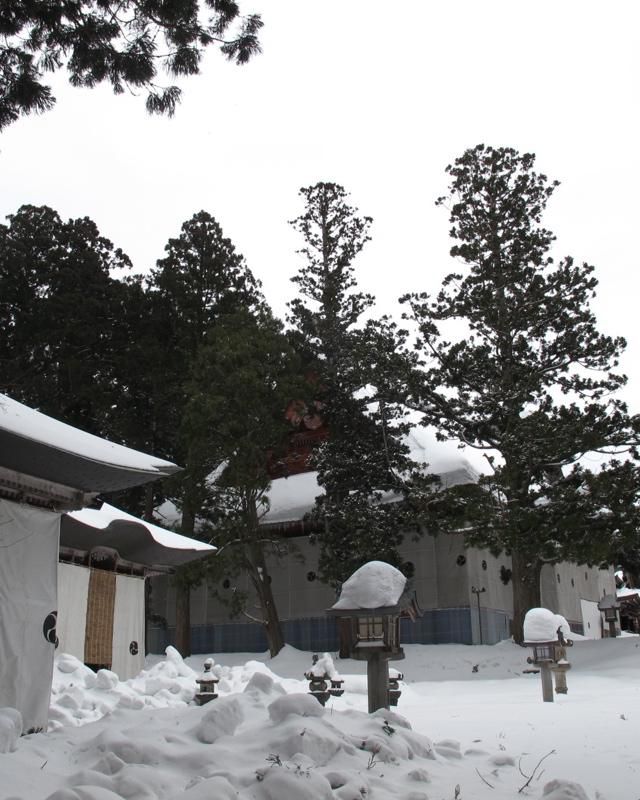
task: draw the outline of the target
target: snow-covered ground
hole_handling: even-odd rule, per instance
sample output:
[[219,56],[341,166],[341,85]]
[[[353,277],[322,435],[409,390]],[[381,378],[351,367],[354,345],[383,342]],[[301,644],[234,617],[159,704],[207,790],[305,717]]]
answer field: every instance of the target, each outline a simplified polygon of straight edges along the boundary
[[380,797],[407,800],[499,800],[522,797],[567,800],[640,800],[640,638],[577,642],[569,653],[573,666],[568,676],[569,694],[542,704],[539,675],[525,674],[527,651],[508,642],[493,646],[405,646],[407,659],[394,665],[406,673],[398,710],[367,715],[364,663],[338,660],[335,664],[345,680],[345,696],[330,700],[325,710],[307,692],[302,674],[311,667],[311,655],[288,647],[275,659],[249,654],[213,654],[220,698],[201,708],[190,703],[205,655],[183,661],[174,650],[166,658],[150,657],[145,672],[124,684],[108,671],[95,675],[70,656],[58,657],[55,671],[50,732],[17,738],[11,715],[0,713],[0,799],[5,800],[228,800],[232,798],[264,800],[375,800]]

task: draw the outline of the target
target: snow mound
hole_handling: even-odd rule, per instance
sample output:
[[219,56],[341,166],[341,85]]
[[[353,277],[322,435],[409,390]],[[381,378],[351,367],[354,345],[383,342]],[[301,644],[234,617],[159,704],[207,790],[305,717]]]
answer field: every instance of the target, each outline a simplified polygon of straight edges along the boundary
[[333,608],[345,610],[354,609],[370,609],[396,605],[404,590],[406,583],[406,577],[396,568],[384,562],[372,561],[365,564],[353,573],[349,579],[343,584],[339,600],[334,604]]
[[576,783],[564,780],[552,780],[544,786],[543,793],[544,800],[589,800],[582,786]]
[[16,750],[19,737],[22,735],[23,727],[22,715],[18,710],[8,707],[0,708],[0,754],[12,753]]
[[49,718],[49,730],[56,730],[61,727],[82,725],[96,721],[118,709],[141,709],[145,707],[163,708],[186,705],[192,701],[196,690],[196,674],[173,647],[167,647],[166,658],[131,679],[122,683],[115,672],[100,669],[96,674],[71,654],[61,654],[55,658]]
[[286,694],[285,689],[268,674],[261,672],[256,672],[249,680],[244,690],[245,693],[257,693],[261,695],[281,695]]
[[232,696],[211,702],[205,707],[208,709],[195,729],[195,734],[199,742],[211,744],[222,736],[234,734],[236,729],[244,719],[244,714],[239,700]]
[[[530,770],[541,754],[540,741],[558,753],[545,769],[545,780],[527,787],[530,800],[593,800],[628,796],[620,787],[634,784],[635,750],[627,746],[638,731],[629,689],[636,686],[639,639],[580,642],[574,649],[576,690],[550,708],[540,703],[538,680],[522,673],[522,649],[510,643],[494,647],[408,645],[406,673],[420,678],[404,683],[401,709],[421,731],[429,726],[436,735],[433,740],[415,730],[397,710],[382,710],[366,715],[366,697],[351,686],[365,677],[351,672],[364,666],[359,662],[340,662],[348,690],[324,709],[307,691],[306,681],[292,678],[308,667],[312,654],[290,649],[266,663],[229,654],[220,657],[234,666],[213,664],[225,685],[220,698],[200,708],[180,695],[192,696],[204,656],[193,657],[189,667],[172,648],[163,659],[149,658],[149,668],[137,678],[104,690],[97,686],[96,675],[70,656],[60,656],[56,664],[56,705],[71,721],[58,731],[11,740],[14,751],[0,756],[0,785],[7,800],[257,800],[321,798],[340,800],[441,800],[452,798],[459,783],[461,799],[490,800],[517,797],[524,780],[517,767],[527,756]],[[479,681],[470,668],[479,663],[493,680]],[[608,675],[601,691],[593,691],[593,683],[603,671]],[[423,676],[441,673],[437,690]],[[145,694],[152,678],[160,687],[155,694]],[[598,751],[605,761],[590,757]],[[575,783],[556,776],[569,775]]]
[[533,608],[528,611],[525,617],[524,624],[524,639],[528,642],[541,642],[556,641],[558,638],[558,629],[560,629],[565,637],[568,637],[571,633],[570,627],[566,620],[563,616],[556,614],[545,608]]
[[296,715],[304,717],[321,717],[325,711],[324,707],[317,701],[317,699],[309,694],[290,694],[277,699],[268,706],[268,712],[271,719],[276,724],[281,722],[291,715]]

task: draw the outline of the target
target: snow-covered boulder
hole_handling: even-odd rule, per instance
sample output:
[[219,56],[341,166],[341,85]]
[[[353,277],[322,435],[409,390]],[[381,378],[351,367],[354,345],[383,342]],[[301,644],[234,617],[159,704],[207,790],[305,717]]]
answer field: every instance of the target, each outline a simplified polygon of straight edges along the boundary
[[268,712],[269,716],[274,723],[280,723],[290,715],[296,715],[308,717],[320,717],[324,715],[325,710],[321,704],[313,697],[309,694],[300,694],[296,693],[283,696],[273,701],[268,707]]
[[557,779],[549,782],[543,787],[543,800],[590,800],[581,785],[570,781]]
[[244,718],[244,713],[238,697],[231,696],[226,698],[219,699],[211,704],[194,730],[197,740],[210,745],[223,735],[232,736]]
[[334,604],[333,609],[349,610],[354,609],[370,609],[396,605],[401,597],[406,585],[406,577],[396,568],[384,562],[378,561],[372,561],[365,564],[353,573],[349,579],[343,584],[339,600]]

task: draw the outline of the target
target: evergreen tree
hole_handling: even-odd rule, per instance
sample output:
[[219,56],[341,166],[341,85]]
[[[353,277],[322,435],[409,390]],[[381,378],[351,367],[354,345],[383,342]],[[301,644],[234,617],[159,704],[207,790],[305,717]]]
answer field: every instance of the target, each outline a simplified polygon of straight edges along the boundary
[[260,622],[264,627],[272,657],[282,649],[284,642],[268,569],[268,558],[284,555],[288,550],[286,541],[273,539],[258,527],[267,507],[267,492],[270,485],[269,462],[283,447],[291,431],[285,415],[289,400],[300,392],[299,363],[278,322],[265,311],[259,314],[237,313],[221,318],[211,330],[195,361],[183,425],[184,434],[199,447],[203,468],[199,476],[203,500],[200,517],[219,550],[212,565],[218,576],[234,577],[241,573],[248,576],[258,602],[260,616],[247,610],[247,597],[238,592],[234,594],[233,610]]
[[[485,451],[494,470],[473,502],[467,504],[470,543],[510,552],[513,564],[514,634],[520,642],[525,611],[540,604],[540,571],[543,564],[569,559],[596,562],[606,557],[611,537],[628,525],[614,513],[616,480],[622,477],[622,465],[610,464],[597,480],[576,465],[584,453],[623,451],[638,441],[639,418],[630,419],[624,403],[612,396],[625,382],[625,377],[614,372],[625,343],[621,338],[609,338],[598,331],[590,305],[597,283],[592,265],[577,265],[569,256],[556,263],[549,253],[555,237],[540,224],[543,211],[557,184],[534,170],[535,156],[481,145],[467,151],[447,169],[451,182],[448,195],[438,200],[450,213],[453,256],[465,266],[464,272],[449,274],[436,298],[421,293],[404,297],[419,331],[416,347],[423,359],[408,383],[407,403],[448,436]],[[610,507],[611,513],[600,513],[593,500],[597,495],[602,509]],[[464,323],[465,331],[448,323]]]
[[322,531],[317,537],[320,547],[320,574],[324,581],[337,585],[368,560],[378,559],[401,565],[397,547],[402,540],[401,525],[405,504],[379,502],[390,491],[402,496],[408,487],[402,476],[411,466],[401,437],[405,430],[399,407],[385,399],[385,382],[379,368],[393,345],[389,326],[363,325],[363,315],[374,304],[373,296],[357,291],[354,262],[369,238],[371,218],[361,216],[348,202],[348,195],[340,185],[322,182],[299,191],[306,204],[305,212],[291,223],[304,239],[306,246],[299,251],[307,263],[293,279],[302,296],[290,303],[290,319],[307,360],[307,372],[314,377],[311,390],[329,429],[329,438],[314,455],[314,465],[325,494],[317,500],[313,515],[322,522]]
[[[193,376],[193,369],[201,349],[221,319],[235,313],[254,313],[264,306],[259,284],[215,219],[205,211],[200,211],[183,224],[180,235],[167,241],[165,258],[158,261],[149,281],[150,299],[154,314],[153,326],[157,345],[150,354],[145,368],[158,388],[158,428],[167,437],[166,446],[173,458],[186,469],[166,487],[181,511],[181,532],[189,536],[197,536],[196,521],[205,508],[208,496],[206,477],[217,462],[215,453],[208,452],[199,436],[192,436],[190,427],[184,425],[183,416],[189,397],[189,386]],[[176,645],[184,655],[190,651],[189,592],[203,577],[192,568],[184,568],[176,578],[178,593]]]
[[119,325],[134,290],[132,284],[115,280],[111,271],[130,267],[129,258],[100,235],[95,224],[87,218],[64,221],[49,207],[24,206],[8,218],[10,224],[0,227],[0,324],[3,334],[0,338],[0,391],[89,432],[121,440],[119,422],[112,409],[121,405],[126,382],[118,372],[118,362],[121,358],[124,330]]
[[158,68],[175,77],[198,74],[206,47],[218,46],[227,59],[242,65],[260,50],[258,35],[262,22],[258,15],[241,16],[236,0],[116,0],[67,0],[57,3],[46,0],[5,0],[0,7],[0,130],[23,114],[49,110],[56,102],[50,88],[42,82],[45,73],[65,69],[73,86],[93,87],[103,82],[110,83],[115,94],[142,88],[147,92],[146,108],[149,112],[173,114],[182,92],[176,85],[160,86],[156,83]]

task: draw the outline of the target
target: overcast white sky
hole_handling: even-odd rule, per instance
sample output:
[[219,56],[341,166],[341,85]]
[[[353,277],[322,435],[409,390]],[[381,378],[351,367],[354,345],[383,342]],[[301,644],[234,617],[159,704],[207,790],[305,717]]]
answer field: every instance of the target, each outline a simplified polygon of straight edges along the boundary
[[447,213],[433,202],[446,188],[445,166],[468,147],[482,142],[536,152],[540,171],[561,181],[545,222],[558,235],[558,255],[571,254],[596,265],[601,285],[596,310],[604,332],[625,336],[630,344],[622,367],[631,376],[627,396],[634,411],[640,410],[640,329],[638,325],[639,249],[637,235],[640,206],[639,66],[640,12],[637,2],[466,0],[388,2],[365,0],[241,0],[242,9],[264,14],[263,54],[243,69],[226,63],[215,52],[208,55],[203,76],[183,81],[184,100],[173,120],[146,116],[143,97],[114,97],[108,89],[74,90],[57,79],[58,108],[43,116],[22,119],[0,135],[1,218],[25,203],[52,205],[64,218],[88,215],[104,234],[131,256],[137,271],[147,271],[163,253],[164,244],[194,212],[204,208],[215,216],[264,285],[266,296],[280,315],[294,292],[289,280],[300,264],[294,250],[301,244],[286,222],[301,213],[297,189],[323,179],[343,183],[362,213],[374,217],[373,239],[358,262],[361,287],[378,295],[380,311],[397,313],[396,298],[406,290],[434,291],[450,267]]

